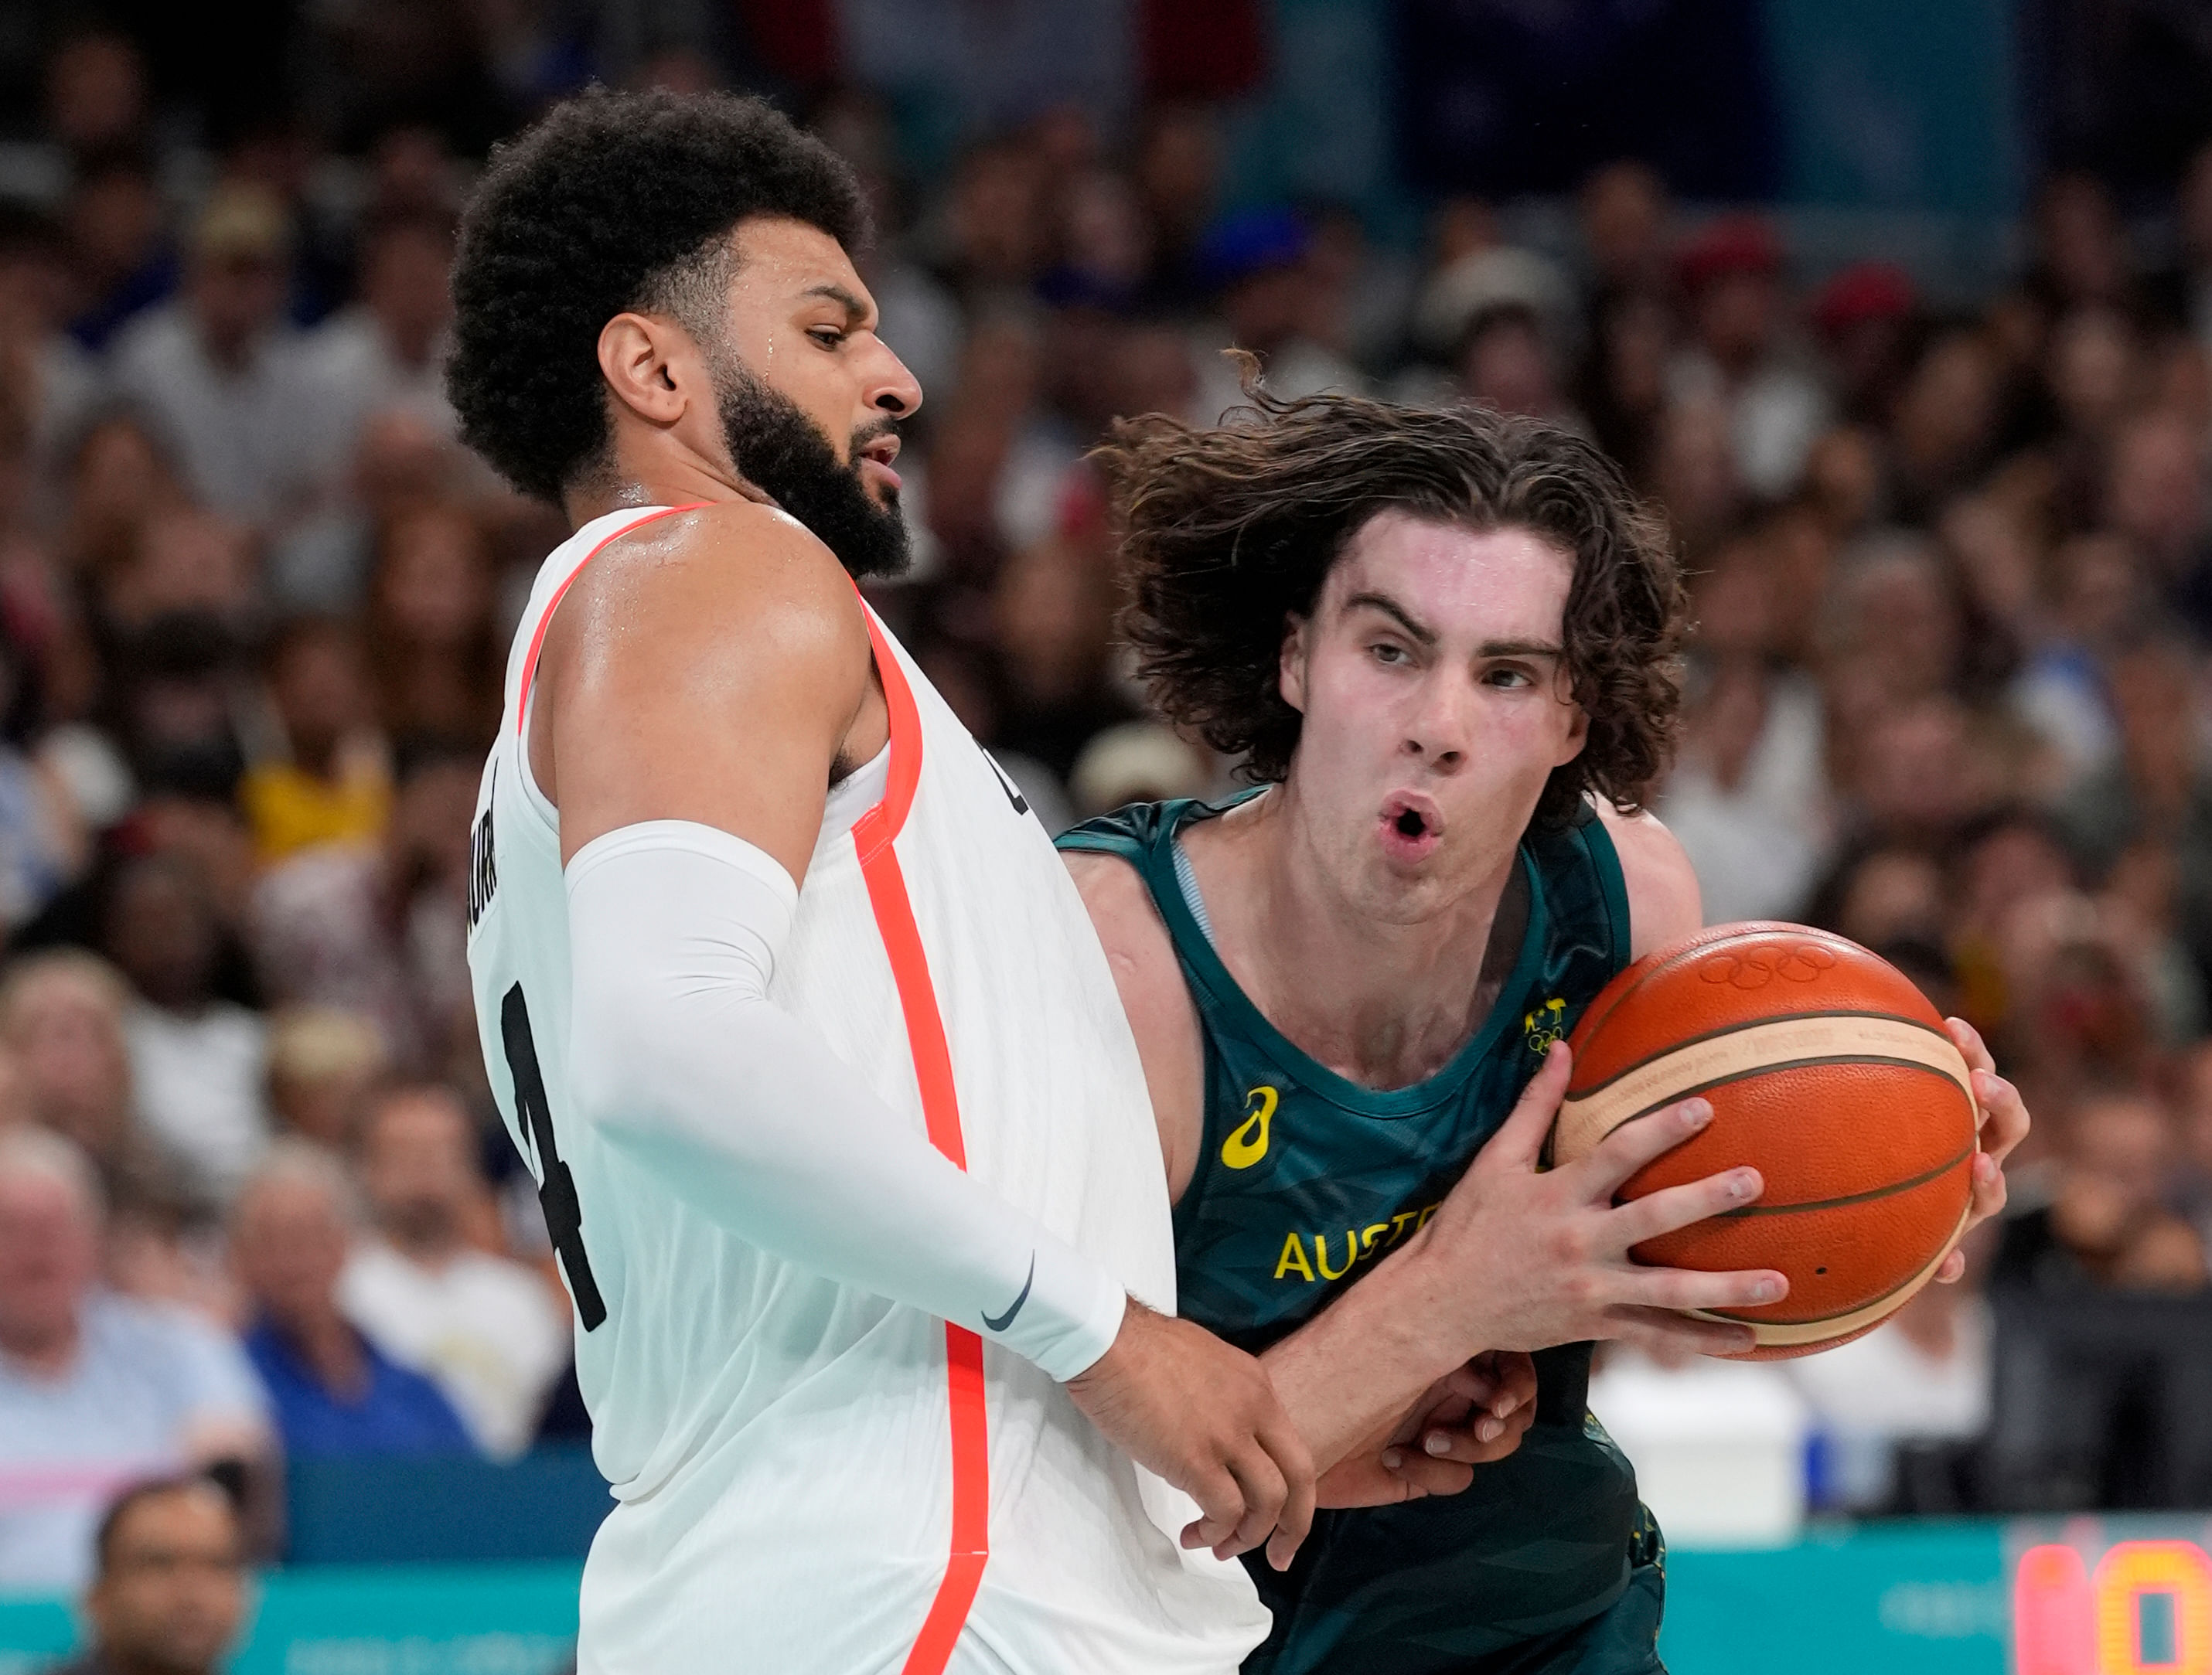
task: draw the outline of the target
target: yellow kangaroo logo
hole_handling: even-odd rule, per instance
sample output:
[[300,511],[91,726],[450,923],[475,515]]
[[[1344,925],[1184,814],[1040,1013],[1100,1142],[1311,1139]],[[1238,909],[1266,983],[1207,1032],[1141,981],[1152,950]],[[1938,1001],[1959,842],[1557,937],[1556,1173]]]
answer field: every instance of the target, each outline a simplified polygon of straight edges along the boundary
[[1231,1169],[1242,1169],[1253,1166],[1266,1155],[1269,1143],[1270,1123],[1279,1101],[1279,1092],[1273,1085],[1261,1085],[1248,1091],[1247,1108],[1251,1113],[1244,1122],[1225,1138],[1219,1152],[1223,1163]]
[[1553,1042],[1563,1039],[1565,1032],[1562,1027],[1565,1005],[1565,998],[1555,997],[1546,1001],[1541,1008],[1524,1015],[1524,1031],[1526,1041],[1530,1050],[1540,1053],[1545,1052]]

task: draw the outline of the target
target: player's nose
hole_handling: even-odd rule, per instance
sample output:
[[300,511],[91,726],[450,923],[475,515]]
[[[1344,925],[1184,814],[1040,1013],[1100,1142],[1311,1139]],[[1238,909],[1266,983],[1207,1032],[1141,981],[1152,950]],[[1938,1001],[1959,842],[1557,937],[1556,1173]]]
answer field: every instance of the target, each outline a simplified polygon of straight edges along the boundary
[[895,352],[878,340],[876,345],[878,358],[869,368],[863,401],[872,417],[902,418],[914,413],[922,403],[923,392],[918,381]]
[[1418,705],[1406,719],[1406,732],[1401,748],[1406,754],[1419,759],[1434,770],[1450,773],[1466,761],[1474,720],[1471,692],[1462,689],[1465,683],[1449,679],[1432,679],[1425,683]]

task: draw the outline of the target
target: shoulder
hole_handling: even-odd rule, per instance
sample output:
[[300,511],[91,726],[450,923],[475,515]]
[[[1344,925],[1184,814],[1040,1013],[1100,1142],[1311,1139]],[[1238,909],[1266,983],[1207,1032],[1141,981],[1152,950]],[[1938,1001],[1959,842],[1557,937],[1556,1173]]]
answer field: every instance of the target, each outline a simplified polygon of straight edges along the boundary
[[1146,884],[1133,861],[1121,854],[1097,850],[1063,848],[1060,856],[1093,922],[1119,981],[1126,967],[1151,974],[1175,968],[1174,953],[1169,932]]
[[799,666],[817,679],[842,672],[856,681],[865,678],[870,651],[864,609],[848,574],[817,537],[779,509],[740,500],[684,511],[652,519],[610,540],[579,575],[570,601],[555,620],[570,616],[578,632],[619,620],[623,632],[599,643],[605,654],[635,646],[657,664],[690,652],[720,660]]
[[849,576],[820,539],[779,508],[741,499],[680,510],[646,520],[608,540],[578,580],[578,588],[618,595],[627,602],[645,604],[663,601],[708,605],[719,617],[761,608],[786,616],[817,615],[866,634],[861,604]]
[[1694,870],[1679,840],[1650,811],[1625,816],[1601,798],[1597,804],[1599,816],[1619,859],[1630,910],[1632,958],[1638,958],[1703,928],[1702,894]]

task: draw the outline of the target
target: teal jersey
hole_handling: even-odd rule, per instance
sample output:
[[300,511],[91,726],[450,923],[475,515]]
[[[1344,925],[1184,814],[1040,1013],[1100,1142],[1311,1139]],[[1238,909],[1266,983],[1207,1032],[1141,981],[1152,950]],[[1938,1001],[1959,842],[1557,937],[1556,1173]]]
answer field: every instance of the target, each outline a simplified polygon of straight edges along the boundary
[[[1564,830],[1527,833],[1518,855],[1528,911],[1522,947],[1488,1018],[1442,1071],[1415,1086],[1379,1092],[1340,1077],[1293,1046],[1262,1016],[1222,964],[1178,867],[1177,831],[1221,810],[1186,800],[1128,807],[1063,834],[1061,847],[1116,854],[1139,869],[1167,925],[1200,1021],[1205,1055],[1205,1130],[1194,1175],[1175,1210],[1179,1313],[1255,1353],[1310,1318],[1424,1223],[1510,1112],[1550,1042],[1570,1033],[1589,1002],[1630,959],[1626,888],[1610,837],[1593,813]],[[1244,1669],[1270,1675],[1422,1675],[1504,1661],[1607,1611],[1656,1551],[1656,1534],[1638,1506],[1632,1467],[1585,1408],[1590,1346],[1584,1343],[1540,1353],[1537,1418],[1513,1456],[1480,1468],[1466,1492],[1388,1507],[1322,1511],[1289,1573],[1249,1563],[1275,1626]]]

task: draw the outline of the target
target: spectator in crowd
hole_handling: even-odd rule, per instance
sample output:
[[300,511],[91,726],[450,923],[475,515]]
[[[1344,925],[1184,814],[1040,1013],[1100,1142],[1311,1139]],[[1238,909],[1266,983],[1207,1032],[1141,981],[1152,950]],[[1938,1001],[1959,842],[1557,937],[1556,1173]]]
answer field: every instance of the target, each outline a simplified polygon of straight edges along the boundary
[[2166,1205],[2166,1184],[2174,1160],[2169,1114],[2150,1089],[2111,1089],[2092,1092],[2068,1113],[2062,1125],[2061,1163],[2056,1195],[2048,1206],[2026,1212],[2006,1223],[1991,1274],[1991,1284],[2055,1295],[2076,1294],[2102,1287],[2193,1293],[2207,1286],[2206,1247],[2194,1228]]
[[100,1520],[95,1540],[95,1568],[82,1607],[90,1641],[83,1654],[47,1672],[56,1675],[215,1675],[240,1635],[248,1608],[244,1531],[229,1494],[204,1475],[153,1478],[131,1486],[113,1501]]
[[95,28],[73,32],[56,46],[46,66],[45,93],[48,130],[68,155],[81,159],[143,143],[149,113],[145,65],[134,44],[119,34]]
[[99,397],[99,371],[90,355],[64,330],[68,290],[66,254],[59,228],[44,213],[25,205],[0,202],[0,385],[27,428],[30,457],[45,470],[58,465],[65,440],[81,429]]
[[325,483],[321,502],[304,518],[271,536],[268,585],[274,604],[290,614],[347,616],[359,612],[380,536],[399,519],[419,509],[465,503],[455,485],[467,475],[457,446],[443,430],[407,405],[374,409],[362,418],[338,481]]
[[283,752],[250,768],[239,791],[258,853],[265,864],[319,844],[374,845],[390,812],[389,771],[357,634],[341,620],[310,617],[295,620],[278,634],[267,655],[269,692],[283,737]]
[[228,801],[243,768],[240,712],[244,688],[237,639],[222,622],[204,614],[178,614],[161,617],[117,646],[113,662],[114,731],[131,774],[143,781],[161,780],[210,791]]
[[146,520],[131,550],[106,575],[99,598],[104,626],[115,637],[125,640],[143,634],[155,624],[179,618],[202,617],[242,640],[259,625],[256,568],[249,531],[233,519],[179,504],[156,510]]
[[1978,325],[1966,324],[1936,332],[1921,349],[1893,409],[1889,428],[1889,477],[1886,498],[1901,523],[1925,524],[1935,511],[1984,472],[1996,441],[2002,367],[1992,337]]
[[125,1020],[137,1113],[148,1131],[186,1166],[195,1193],[216,1203],[228,1200],[253,1164],[267,1138],[265,1024],[259,1016],[213,993],[220,929],[207,882],[190,859],[174,853],[151,854],[125,864],[113,881],[106,925],[105,948],[136,992]]
[[432,1377],[459,1411],[479,1447],[496,1458],[511,1458],[528,1445],[545,1398],[571,1357],[568,1311],[540,1276],[496,1251],[499,1220],[477,1160],[478,1132],[458,1097],[441,1086],[392,1089],[369,1106],[360,1132],[356,1163],[376,1232],[356,1248],[340,1282],[340,1298],[348,1315],[370,1337]]
[[385,527],[368,587],[365,650],[374,677],[378,719],[386,734],[396,740],[410,734],[439,734],[484,749],[496,726],[503,697],[504,649],[495,624],[493,580],[485,537],[478,522],[460,507],[432,503],[399,515]]
[[1270,391],[1287,399],[1326,390],[1360,391],[1366,380],[1320,333],[1309,258],[1313,240],[1304,220],[1285,209],[1241,210],[1223,218],[1207,230],[1197,256],[1219,299],[1219,320],[1202,343],[1196,411],[1210,422],[1242,401],[1239,370],[1217,351],[1234,345],[1261,356]]
[[104,1198],[126,1199],[159,1190],[172,1166],[140,1128],[133,1101],[131,1064],[125,1018],[132,1002],[128,984],[108,962],[82,950],[64,949],[25,956],[14,962],[0,987],[0,1038],[21,1072],[25,1108],[31,1120],[79,1146],[97,1171]]
[[183,495],[171,463],[144,419],[125,407],[106,406],[97,409],[66,445],[62,462],[65,500],[56,543],[64,569],[95,585],[123,567],[134,552],[142,532],[156,511],[177,503]]
[[1430,385],[1417,378],[1400,379],[1394,394],[1410,400],[1466,398],[1582,428],[1560,390],[1561,368],[1572,351],[1574,297],[1565,276],[1550,260],[1526,249],[1486,246],[1460,258],[1431,278],[1414,305],[1413,330],[1418,338],[1449,367],[1455,381]]
[[194,495],[212,508],[242,519],[262,521],[298,511],[313,482],[327,397],[283,316],[290,235],[283,207],[269,192],[235,182],[217,190],[195,222],[181,298],[134,321],[115,344],[116,388],[154,417]]
[[195,1463],[266,1461],[270,1446],[264,1396],[250,1365],[229,1338],[184,1313],[113,1296],[98,1285],[103,1198],[85,1156],[67,1139],[28,1126],[0,1132],[0,1586],[15,1588],[76,1588],[92,1570],[94,1526],[110,1495],[135,1478]]
[[470,860],[468,841],[482,761],[473,746],[433,736],[410,738],[398,756],[398,782],[383,842],[377,848],[329,844],[304,850],[266,871],[256,887],[252,914],[258,968],[272,997],[282,1003],[325,1005],[351,1010],[374,1022],[393,1061],[410,1071],[445,1068],[456,1048],[476,1055],[472,1004],[466,980],[465,931]]
[[230,1222],[230,1257],[253,1313],[244,1345],[269,1394],[287,1458],[471,1453],[471,1440],[445,1396],[424,1375],[393,1361],[347,1319],[337,1302],[337,1283],[361,1224],[356,1192],[337,1156],[304,1140],[278,1141],[239,1194]]
[[1600,167],[1583,184],[1577,203],[1583,245],[1589,265],[1585,284],[1594,301],[1633,294],[1658,295],[1667,289],[1670,209],[1665,182],[1647,163],[1625,159]]
[[449,215],[428,206],[389,209],[373,218],[359,241],[359,300],[319,326],[305,350],[312,366],[310,382],[330,403],[322,416],[329,433],[320,442],[325,471],[338,470],[355,457],[362,428],[372,414],[404,410],[441,435],[451,436],[455,424],[442,388],[442,369],[452,306],[447,276],[453,253],[453,228]]
[[302,1004],[282,1009],[270,1017],[268,1041],[268,1104],[279,1131],[343,1154],[350,1150],[355,1125],[370,1092],[389,1071],[389,1053],[380,1032],[370,1018],[337,1007]]
[[1826,422],[1828,400],[1817,381],[1786,353],[1782,246],[1771,225],[1753,216],[1717,222],[1692,240],[1680,258],[1680,282],[1689,305],[1692,338],[1668,372],[1671,400],[1718,403],[1726,414],[1737,475],[1753,495],[1777,501],[1797,487],[1808,452]]
[[1808,677],[1778,665],[1778,586],[1761,544],[1744,541],[1724,549],[1699,588],[1700,643],[1681,755],[1666,788],[1661,810],[1706,883],[1706,913],[1712,921],[1793,917],[1801,912],[1826,858],[1830,814],[1825,798],[1823,721],[1818,688]]
[[80,304],[69,326],[72,335],[85,349],[98,354],[110,350],[120,330],[169,297],[177,287],[177,264],[152,169],[139,148],[126,143],[89,155],[79,162],[64,214],[71,270],[71,292]]
[[1886,422],[1898,397],[1908,363],[1909,340],[1919,303],[1909,274],[1893,263],[1866,261],[1854,264],[1830,277],[1814,300],[1810,314],[1834,371],[1836,404],[1850,422],[1878,425]]

